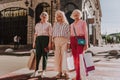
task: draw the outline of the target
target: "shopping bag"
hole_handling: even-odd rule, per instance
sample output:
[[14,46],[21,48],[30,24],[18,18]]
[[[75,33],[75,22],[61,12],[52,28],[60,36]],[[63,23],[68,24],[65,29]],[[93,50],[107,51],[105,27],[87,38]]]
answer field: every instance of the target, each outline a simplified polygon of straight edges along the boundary
[[73,56],[71,51],[67,51],[66,53],[67,57],[66,60],[67,58],[67,67],[69,71],[71,71],[75,70],[74,63],[74,61]]
[[87,75],[85,63],[83,56],[83,54],[81,54],[79,55],[80,65],[80,72],[81,80],[87,80]]
[[93,62],[92,58],[92,54],[90,53],[84,53],[86,54],[82,54],[84,55],[84,59],[86,67],[87,72],[95,70],[94,62]]
[[36,68],[36,61],[35,50],[31,50],[31,54],[28,62],[28,66],[29,70],[35,70]]

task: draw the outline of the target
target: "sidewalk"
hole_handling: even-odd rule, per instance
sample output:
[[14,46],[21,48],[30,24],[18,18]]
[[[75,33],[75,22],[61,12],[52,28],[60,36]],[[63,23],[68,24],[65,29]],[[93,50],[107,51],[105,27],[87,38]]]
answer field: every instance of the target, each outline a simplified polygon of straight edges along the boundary
[[[120,70],[119,69],[120,65],[119,62],[120,64],[120,59],[110,59],[108,60],[107,58],[99,56],[99,58],[97,54],[97,56],[95,56],[94,55],[93,60],[97,62],[95,62],[96,69],[93,74],[92,72],[89,77],[88,75],[89,80],[120,80],[119,78],[120,74]],[[8,74],[1,76],[0,75],[0,80],[38,80],[36,79],[41,80],[67,80],[65,79],[56,79],[55,77],[57,73],[54,69],[54,57],[52,56],[50,56],[48,60],[48,65],[46,73],[46,77],[44,78],[42,78],[39,76],[35,78],[30,78],[30,75],[34,72],[32,71],[31,71],[27,68],[23,68],[19,70],[17,70]],[[105,46],[101,47],[94,47],[88,48],[91,50],[95,52],[96,52],[96,54],[100,52],[103,52],[115,49],[116,50],[120,50],[120,47],[118,46],[113,47],[109,46]],[[75,71],[71,72],[69,72],[70,78],[72,78],[68,80],[72,80],[75,76]],[[17,55],[22,54],[24,53],[25,55],[26,53],[26,51],[23,51],[23,53],[20,50],[20,53],[18,52],[13,53]],[[105,55],[106,55],[106,53],[102,53]]]
[[[120,74],[120,68],[119,70],[120,65],[119,62],[120,64],[120,59],[117,59],[113,58],[108,60],[108,59],[103,56],[104,57],[98,56],[94,56],[93,59],[94,61],[98,61],[96,62],[95,63],[95,71],[90,73],[88,77],[88,80],[120,80],[119,78]],[[49,57],[48,61],[48,65],[46,73],[46,77],[45,78],[41,78],[40,76],[34,78],[30,78],[30,75],[34,72],[27,69],[29,68],[23,68],[21,69],[10,73],[2,76],[0,76],[0,80],[72,80],[73,77],[74,79],[75,75],[75,71],[69,72],[70,78],[70,79],[65,79],[64,77],[61,79],[57,79],[54,77],[58,74],[57,73],[54,69],[55,68],[54,65],[54,57]],[[41,71],[41,68],[40,69]]]
[[[35,71],[31,70],[27,69],[29,68],[22,68],[22,69],[15,71],[5,75],[1,76],[0,75],[0,80],[36,80],[32,78],[30,78],[30,75]],[[47,77],[43,78],[43,80],[59,80],[54,77],[58,74],[57,73],[54,68],[54,57],[49,57],[48,62],[48,66],[46,72],[46,76]],[[73,71],[74,72],[69,72],[70,77],[71,79],[69,79],[70,80],[72,80],[73,77],[74,79],[75,75],[75,72]],[[37,80],[41,80],[42,78],[39,76],[35,78],[39,79]],[[68,79],[65,79],[65,78],[64,76],[61,80],[69,80]],[[40,65],[40,71],[41,69],[41,63]]]

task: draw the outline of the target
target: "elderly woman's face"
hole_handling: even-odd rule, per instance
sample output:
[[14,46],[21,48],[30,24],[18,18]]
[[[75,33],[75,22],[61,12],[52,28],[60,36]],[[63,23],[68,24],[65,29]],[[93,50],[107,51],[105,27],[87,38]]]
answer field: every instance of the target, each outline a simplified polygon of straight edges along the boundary
[[78,19],[80,16],[80,14],[76,12],[74,12],[73,15],[74,19]]
[[56,17],[58,21],[62,20],[62,15],[61,14],[57,14],[57,17]]
[[42,14],[40,18],[42,19],[46,19],[47,18],[47,14]]

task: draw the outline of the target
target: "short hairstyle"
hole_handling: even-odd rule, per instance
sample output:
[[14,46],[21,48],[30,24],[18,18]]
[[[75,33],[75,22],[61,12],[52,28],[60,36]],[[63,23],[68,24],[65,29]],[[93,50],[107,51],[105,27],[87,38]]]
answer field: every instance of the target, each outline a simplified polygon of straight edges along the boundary
[[79,20],[82,16],[82,12],[78,9],[77,9],[73,10],[73,11],[70,17],[73,19],[74,19],[74,15],[75,13],[79,14]]
[[60,15],[62,16],[62,21],[66,23],[68,23],[67,19],[64,12],[60,10],[57,10],[55,13],[55,22],[57,22],[57,16]]
[[44,15],[46,15],[46,21],[48,21],[49,17],[47,12],[43,12],[40,14],[40,18]]

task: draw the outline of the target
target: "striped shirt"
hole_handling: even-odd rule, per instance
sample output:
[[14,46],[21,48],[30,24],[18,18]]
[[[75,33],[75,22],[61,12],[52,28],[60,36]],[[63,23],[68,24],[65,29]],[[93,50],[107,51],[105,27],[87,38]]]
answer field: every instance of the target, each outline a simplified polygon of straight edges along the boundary
[[35,27],[35,34],[37,34],[37,36],[51,36],[52,34],[52,27],[50,23],[48,22],[44,23],[37,23]]
[[57,22],[55,24],[54,22],[53,31],[53,35],[52,33],[53,38],[58,37],[64,37],[69,38],[70,35],[69,24],[66,23],[60,24]]

